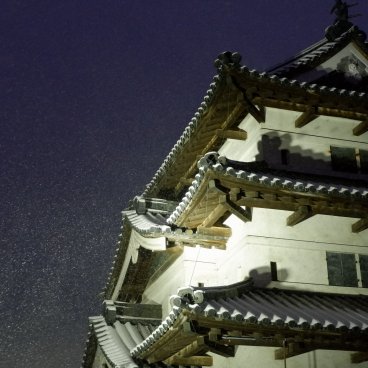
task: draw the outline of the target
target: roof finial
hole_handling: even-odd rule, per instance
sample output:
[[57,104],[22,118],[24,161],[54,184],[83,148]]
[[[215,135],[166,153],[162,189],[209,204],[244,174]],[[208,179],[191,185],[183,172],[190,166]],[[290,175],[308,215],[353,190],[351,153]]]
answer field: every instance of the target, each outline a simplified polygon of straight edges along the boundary
[[353,17],[357,16],[359,15],[349,16],[349,8],[358,5],[358,3],[348,4],[344,1],[340,0],[335,0],[336,2],[335,4],[331,10],[331,14],[334,12],[336,16],[336,19],[334,23],[335,24],[339,22],[349,22],[348,20]]
[[337,16],[332,26],[328,27],[326,30],[326,37],[330,40],[334,40],[350,29],[354,25],[348,20],[355,17],[359,16],[361,14],[349,15],[349,8],[357,5],[358,3],[349,4],[345,1],[339,0],[335,0],[335,4],[332,8],[330,13],[333,13]]

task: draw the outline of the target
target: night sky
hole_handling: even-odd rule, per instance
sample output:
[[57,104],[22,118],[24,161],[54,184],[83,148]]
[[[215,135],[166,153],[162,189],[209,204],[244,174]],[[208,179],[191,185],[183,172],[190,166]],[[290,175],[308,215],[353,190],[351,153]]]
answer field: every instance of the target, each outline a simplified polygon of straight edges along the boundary
[[[263,70],[323,38],[325,29],[334,19],[330,12],[333,0],[224,0],[182,1],[66,0],[60,1],[2,0],[0,7],[0,193],[0,258],[0,368],[41,368],[78,368],[83,354],[88,326],[88,316],[99,314],[102,300],[100,294],[106,282],[120,228],[120,212],[132,197],[141,193],[197,109],[215,73],[213,62],[219,53],[226,50],[237,51],[243,56],[242,63],[250,67]],[[363,13],[354,22],[367,32],[368,0],[360,0],[360,5],[352,8],[352,13]]]

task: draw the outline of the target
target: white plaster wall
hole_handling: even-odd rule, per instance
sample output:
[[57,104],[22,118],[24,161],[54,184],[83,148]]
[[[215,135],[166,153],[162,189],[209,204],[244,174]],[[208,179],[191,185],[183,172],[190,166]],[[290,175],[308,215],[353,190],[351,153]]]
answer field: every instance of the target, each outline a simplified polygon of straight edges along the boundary
[[[252,277],[259,281],[259,286],[268,286],[292,289],[308,289],[331,292],[368,294],[368,289],[345,287],[332,287],[328,285],[328,279],[326,259],[326,252],[342,252],[368,255],[368,230],[354,235],[351,231],[351,224],[356,220],[348,218],[317,215],[293,227],[286,226],[286,218],[292,213],[287,211],[260,209],[254,209],[252,222],[245,223],[232,215],[225,224],[231,227],[233,233],[224,255],[219,259],[217,280],[226,280],[230,284]],[[277,263],[278,275],[279,282],[270,283],[270,261]]]
[[218,261],[225,253],[225,251],[216,249],[210,249],[198,247],[189,247],[185,246],[183,253],[168,269],[165,273],[147,288],[144,293],[142,303],[148,303],[161,304],[163,307],[163,317],[167,316],[171,309],[169,302],[169,296],[177,294],[178,288],[190,285],[197,286],[202,282],[205,286],[212,285],[217,285],[218,267]]
[[219,150],[220,155],[223,155],[232,160],[243,161],[247,162],[252,161],[260,160],[262,153],[259,148],[261,148],[259,143],[261,139],[261,126],[249,113],[239,125],[239,128],[247,132],[247,139],[244,141],[231,139],[227,139]]
[[[274,354],[275,348],[259,347],[249,347],[239,346],[237,350],[234,358],[225,358],[215,354],[211,354],[214,358],[214,368],[251,368],[255,367],[260,368],[269,368],[267,367],[284,368],[284,360],[274,360]],[[286,364],[286,368],[345,368],[349,367],[362,368],[368,368],[368,362],[357,364],[350,364],[350,356],[351,352],[338,351],[317,350],[287,359]]]
[[[238,127],[247,131],[249,139],[242,141],[227,139],[218,153],[234,160],[248,162],[266,160],[271,167],[288,170],[345,177],[347,174],[331,170],[330,146],[355,148],[368,150],[367,133],[360,136],[354,136],[352,131],[361,121],[343,118],[320,116],[302,128],[295,128],[295,120],[303,113],[273,108],[266,108],[266,122],[260,124],[249,114]],[[290,161],[288,165],[282,165],[280,150],[287,149],[290,153]],[[368,175],[349,174],[351,178],[368,177]]]

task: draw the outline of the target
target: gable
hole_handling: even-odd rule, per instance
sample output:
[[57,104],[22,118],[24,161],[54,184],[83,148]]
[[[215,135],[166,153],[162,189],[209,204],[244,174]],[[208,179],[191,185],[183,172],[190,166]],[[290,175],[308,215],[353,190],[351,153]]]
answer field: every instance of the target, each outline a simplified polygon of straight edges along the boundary
[[350,43],[334,55],[311,70],[300,74],[295,78],[300,81],[314,82],[332,87],[363,91],[367,91],[368,71],[368,55],[354,42],[350,42]]

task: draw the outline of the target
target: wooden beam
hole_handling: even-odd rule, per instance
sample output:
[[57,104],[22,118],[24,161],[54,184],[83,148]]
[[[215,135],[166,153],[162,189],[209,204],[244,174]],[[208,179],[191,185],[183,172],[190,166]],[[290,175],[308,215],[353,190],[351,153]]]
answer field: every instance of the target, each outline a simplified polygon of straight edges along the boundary
[[153,318],[158,320],[162,320],[162,305],[144,304],[137,304],[122,302],[118,302],[116,306],[117,311],[118,315],[125,316],[135,317],[140,318]]
[[295,127],[298,128],[304,127],[306,125],[317,118],[318,116],[317,111],[319,110],[315,107],[314,106],[310,106],[295,120]]
[[231,228],[227,227],[213,227],[215,226],[209,227],[199,226],[197,229],[197,230],[196,234],[206,236],[217,236],[229,238],[231,236],[232,232]]
[[293,226],[313,216],[313,214],[312,210],[310,206],[300,206],[296,211],[287,218],[287,226]]
[[363,362],[368,361],[368,352],[356,352],[351,354],[351,363],[356,364],[362,363]]
[[358,136],[362,135],[363,134],[368,131],[368,118],[367,118],[363,121],[353,129],[353,135]]
[[227,199],[225,205],[226,208],[233,214],[241,220],[245,222],[253,221],[252,220],[252,213],[251,208],[247,207],[246,208],[245,210],[240,206],[233,202],[229,199]]
[[181,357],[175,356],[171,357],[168,359],[164,360],[164,363],[168,365],[173,365],[194,366],[212,366],[213,364],[213,357],[206,355],[202,356]]
[[230,357],[235,357],[235,346],[227,346],[219,344],[215,342],[209,341],[206,342],[209,351],[216,354],[227,358]]
[[202,223],[201,227],[210,227],[214,225],[218,220],[221,216],[223,216],[228,209],[226,205],[226,203],[219,203],[215,208],[205,219]]
[[217,129],[216,132],[217,137],[226,139],[245,140],[247,139],[247,132],[241,129],[233,130],[228,129],[228,130]]
[[258,123],[264,123],[265,121],[265,110],[263,106],[262,106],[259,108],[250,101],[244,94],[244,103],[248,111],[254,118]]
[[368,218],[363,218],[353,224],[352,225],[352,232],[354,233],[358,233],[368,228]]
[[274,354],[275,358],[275,360],[281,360],[306,353],[314,350],[313,348],[309,347],[305,347],[300,343],[295,342],[295,343],[290,342],[286,347],[283,347],[279,349],[275,350]]

